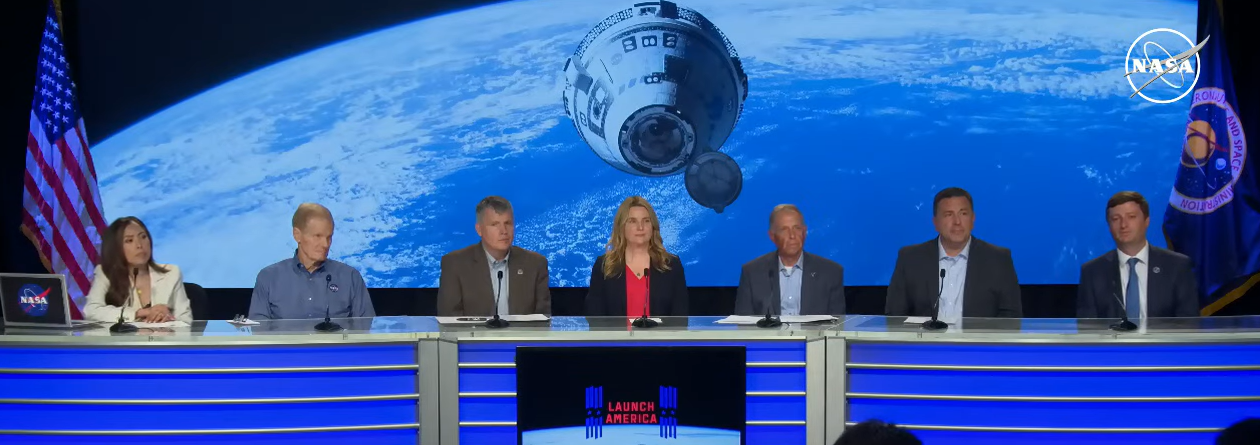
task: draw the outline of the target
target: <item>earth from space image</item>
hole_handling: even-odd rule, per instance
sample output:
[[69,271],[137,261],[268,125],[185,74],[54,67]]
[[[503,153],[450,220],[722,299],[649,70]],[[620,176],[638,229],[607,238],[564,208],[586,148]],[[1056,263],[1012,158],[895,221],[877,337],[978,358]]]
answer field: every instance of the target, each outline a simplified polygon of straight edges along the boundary
[[476,242],[474,206],[484,195],[503,195],[515,206],[516,243],[549,258],[552,286],[586,286],[592,263],[607,242],[616,206],[628,195],[643,195],[657,208],[666,248],[682,257],[690,285],[735,285],[741,264],[774,249],[767,236],[767,217],[773,205],[788,202],[801,206],[809,231],[806,249],[844,264],[846,285],[886,285],[899,247],[932,239],[932,196],[947,185],[968,188],[975,198],[977,237],[1012,249],[1021,283],[1075,283],[1081,263],[1113,247],[1103,216],[1107,197],[1119,190],[1138,190],[1151,201],[1151,242],[1163,246],[1159,228],[1178,164],[1189,102],[1159,105],[1135,97],[1123,76],[1125,53],[1136,37],[1153,28],[1174,28],[1194,37],[1196,5],[1186,1],[989,1],[683,0],[678,5],[702,13],[730,39],[750,80],[743,113],[722,149],[744,170],[743,193],[720,214],[691,200],[680,175],[649,179],[618,171],[593,154],[563,110],[564,63],[593,26],[633,1],[536,0],[498,3],[443,14],[364,34],[265,66],[172,105],[95,144],[93,148],[107,219],[136,214],[154,234],[155,260],[180,265],[187,281],[210,287],[251,287],[260,268],[293,255],[290,218],[298,203],[313,201],[329,206],[337,221],[331,256],[361,270],[369,287],[436,287],[440,255]]

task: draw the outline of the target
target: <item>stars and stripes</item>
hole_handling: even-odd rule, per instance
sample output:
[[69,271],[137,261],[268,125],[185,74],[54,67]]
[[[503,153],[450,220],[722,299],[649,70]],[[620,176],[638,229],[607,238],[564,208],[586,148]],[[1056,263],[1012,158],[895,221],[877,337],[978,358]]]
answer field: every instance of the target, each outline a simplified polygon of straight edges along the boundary
[[24,190],[22,231],[35,245],[46,268],[67,278],[67,291],[75,304],[70,308],[75,318],[82,318],[79,314],[90,286],[95,265],[99,263],[101,236],[107,225],[104,219],[97,179],[77,101],[77,86],[71,79],[54,4],[50,0],[42,42],[28,135]]

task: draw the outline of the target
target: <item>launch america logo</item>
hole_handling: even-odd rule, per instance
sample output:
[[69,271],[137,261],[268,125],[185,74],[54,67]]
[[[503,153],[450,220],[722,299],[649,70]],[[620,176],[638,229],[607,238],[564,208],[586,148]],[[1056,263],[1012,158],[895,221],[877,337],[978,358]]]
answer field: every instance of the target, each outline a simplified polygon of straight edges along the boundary
[[677,428],[678,424],[676,415],[677,405],[677,387],[660,386],[660,403],[662,410],[660,421],[660,437],[667,438],[677,438]]
[[659,428],[659,437],[676,439],[678,426],[677,415],[677,388],[670,386],[659,386],[659,397],[657,401],[604,401],[602,386],[586,387],[586,439],[597,439],[603,437],[603,426],[608,425],[644,425],[657,424]]
[[589,439],[602,437],[604,420],[602,413],[603,401],[603,386],[596,387],[586,387],[586,438]]

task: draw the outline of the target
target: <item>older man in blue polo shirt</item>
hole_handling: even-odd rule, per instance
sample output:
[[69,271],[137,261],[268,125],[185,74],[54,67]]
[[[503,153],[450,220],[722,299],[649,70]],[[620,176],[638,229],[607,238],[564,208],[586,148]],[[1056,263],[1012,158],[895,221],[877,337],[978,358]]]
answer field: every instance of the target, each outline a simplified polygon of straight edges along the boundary
[[330,211],[320,204],[305,203],[299,206],[292,219],[294,238],[298,246],[293,257],[266,267],[258,274],[252,297],[248,317],[253,320],[284,319],[309,319],[324,318],[326,314],[334,318],[361,317],[375,317],[375,312],[363,278],[357,270],[345,264],[328,258],[334,227],[334,222]]

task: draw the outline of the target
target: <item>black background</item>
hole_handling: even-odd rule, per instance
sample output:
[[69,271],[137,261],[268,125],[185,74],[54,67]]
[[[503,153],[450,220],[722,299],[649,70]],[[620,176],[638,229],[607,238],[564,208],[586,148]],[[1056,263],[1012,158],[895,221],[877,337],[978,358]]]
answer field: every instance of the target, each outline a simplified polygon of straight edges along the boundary
[[[67,320],[64,290],[60,280],[55,278],[0,277],[0,298],[3,298],[3,311],[5,318],[12,322],[25,323],[39,323],[64,324]],[[35,284],[46,290],[51,289],[48,295],[48,308],[46,313],[39,317],[33,317],[26,314],[21,308],[19,302],[19,289],[26,284]]]
[[[376,29],[490,2],[486,0],[311,0],[300,2],[237,0],[186,2],[159,0],[64,0],[63,18],[67,57],[79,90],[89,142],[100,141],[135,122],[199,92],[266,65]],[[0,88],[0,271],[45,273],[35,248],[20,232],[26,134],[47,0],[14,0],[5,3],[0,19],[0,54],[7,70]],[[1260,41],[1260,28],[1251,23],[1258,16],[1254,0],[1224,0],[1224,28],[1243,122],[1260,120],[1260,60],[1250,42]],[[1021,286],[1026,317],[1072,317],[1075,313],[1075,284]],[[374,305],[384,315],[434,315],[435,289],[371,289]],[[693,315],[726,315],[733,307],[734,287],[690,288]],[[211,317],[224,320],[248,310],[249,289],[207,289]],[[884,286],[846,286],[849,313],[878,314],[883,311]],[[582,315],[583,288],[555,288],[553,306],[557,315]],[[1260,286],[1255,286],[1246,296],[1222,309],[1217,315],[1260,314]],[[204,36],[193,41],[165,38],[175,30]],[[1203,9],[1209,0],[1200,0],[1200,25],[1203,29]],[[110,39],[84,38],[108,34]]]
[[[610,402],[659,401],[659,386],[678,387],[678,425],[714,428],[738,431],[744,436],[746,417],[746,350],[743,346],[672,347],[518,347],[516,351],[518,438],[526,431],[585,425],[585,387],[604,386],[604,405]],[[679,434],[678,443],[686,443],[684,436]]]

